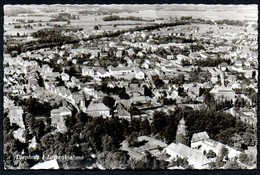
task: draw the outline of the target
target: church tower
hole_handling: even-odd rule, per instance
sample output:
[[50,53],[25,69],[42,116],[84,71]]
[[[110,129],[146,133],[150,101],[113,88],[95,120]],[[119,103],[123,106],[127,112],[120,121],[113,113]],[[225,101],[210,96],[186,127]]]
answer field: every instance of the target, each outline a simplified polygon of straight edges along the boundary
[[179,122],[178,129],[177,127],[176,140],[176,144],[181,143],[185,145],[188,145],[188,142],[187,131],[184,118],[182,118]]

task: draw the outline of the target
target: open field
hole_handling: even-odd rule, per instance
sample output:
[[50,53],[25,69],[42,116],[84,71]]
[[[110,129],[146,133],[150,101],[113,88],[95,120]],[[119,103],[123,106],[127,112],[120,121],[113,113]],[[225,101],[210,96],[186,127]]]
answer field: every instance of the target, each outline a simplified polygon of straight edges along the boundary
[[[38,30],[44,27],[35,27],[32,29],[14,29],[14,24],[17,19],[31,20],[42,21],[43,25],[51,19],[53,15],[57,15],[63,12],[79,15],[79,20],[71,20],[70,26],[83,28],[84,31],[92,33],[94,26],[101,25],[101,30],[105,30],[126,29],[133,28],[137,26],[137,24],[149,24],[149,22],[139,21],[132,21],[128,20],[122,21],[103,21],[103,17],[108,16],[107,13],[113,14],[122,17],[130,17],[128,16],[138,17],[146,19],[153,19],[164,18],[165,20],[169,18],[179,18],[182,16],[191,16],[194,18],[201,18],[207,20],[221,20],[225,19],[234,20],[257,20],[257,6],[239,5],[236,6],[228,5],[223,8],[223,6],[213,5],[214,6],[204,5],[197,5],[185,6],[184,4],[180,5],[172,4],[174,5],[115,5],[111,6],[107,5],[101,5],[97,6],[93,5],[78,5],[71,7],[64,5],[60,5],[55,8],[54,11],[49,11],[47,7],[41,6],[31,5],[26,8],[19,6],[12,6],[12,8],[16,8],[19,12],[19,14],[15,13],[10,13],[10,6],[7,5],[3,8],[6,14],[4,20],[4,29],[6,30],[6,34],[16,35],[18,33],[22,34],[25,33],[30,33]],[[86,15],[80,14],[78,13],[83,10],[88,11],[94,14]],[[43,16],[32,16],[38,14],[46,14]],[[19,15],[17,16],[7,16],[9,15]]]

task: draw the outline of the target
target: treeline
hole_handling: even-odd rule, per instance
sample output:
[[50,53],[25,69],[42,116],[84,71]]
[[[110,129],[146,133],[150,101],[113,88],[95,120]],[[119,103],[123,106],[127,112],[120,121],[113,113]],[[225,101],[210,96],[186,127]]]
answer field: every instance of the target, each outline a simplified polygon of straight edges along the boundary
[[205,59],[195,60],[192,61],[192,65],[203,67],[216,67],[220,64],[224,62],[226,62],[229,66],[231,62],[231,60],[230,59],[220,58],[214,59],[216,58],[209,58]]
[[141,21],[153,22],[156,20],[152,20],[144,19],[140,17],[128,16],[130,17],[120,17],[116,15],[111,15],[113,16],[107,16],[102,19],[105,21],[111,21],[126,20]]
[[40,38],[36,41],[31,41],[26,43],[14,45],[7,45],[6,52],[11,54],[12,56],[13,54],[13,52],[17,52],[17,54],[19,54],[23,52],[39,49],[48,47],[61,46],[64,44],[71,43],[76,43],[79,41],[69,36],[63,36],[61,33],[61,29],[42,29],[40,30],[32,33],[32,36],[35,38]]
[[247,22],[246,21],[234,20],[230,20],[226,19],[213,21],[214,20],[207,20],[199,18],[197,19],[193,19],[193,21],[191,22],[200,23],[208,24],[212,25],[216,24],[221,25],[225,25],[223,24],[227,25],[242,26],[246,25]]
[[[46,38],[41,38],[36,41],[31,41],[26,43],[13,45],[7,45],[6,49],[6,53],[10,54],[14,51],[16,51],[18,55],[19,54],[23,52],[44,48],[50,47],[61,46],[64,44],[74,44],[79,42],[81,40],[73,38],[69,36],[63,36],[58,32],[61,31],[57,28],[58,29],[52,29],[44,31],[47,33],[42,36],[46,36]],[[149,26],[139,26],[125,30],[119,30],[115,32],[107,33],[105,32],[101,34],[97,35],[91,35],[87,38],[84,38],[83,41],[88,41],[105,37],[117,37],[122,34],[129,32],[139,31],[146,30],[154,30],[159,28],[175,26],[187,24],[187,22],[183,21],[177,21],[179,22],[165,23],[156,24]],[[42,29],[40,32],[36,32],[31,35],[35,36],[42,35],[41,33],[44,33]],[[193,41],[189,39],[179,38],[183,40],[183,42],[187,42],[189,43]],[[57,30],[57,32],[55,31],[51,31],[53,30]],[[175,38],[178,39],[178,37]]]
[[155,112],[153,116],[153,121],[151,125],[151,130],[153,135],[158,135],[158,137],[164,140],[168,143],[172,143],[175,139],[177,127],[179,120],[183,117],[185,117],[188,134],[188,139],[191,140],[193,134],[199,132],[206,131],[212,139],[216,140],[222,143],[232,146],[239,143],[232,139],[232,138],[236,133],[240,135],[243,140],[236,149],[245,149],[249,146],[254,146],[256,143],[256,133],[254,129],[249,125],[244,123],[239,119],[235,117],[228,113],[209,110],[206,109],[202,110],[194,110],[190,108],[186,107],[185,109],[178,108],[177,110],[168,114],[161,112]]

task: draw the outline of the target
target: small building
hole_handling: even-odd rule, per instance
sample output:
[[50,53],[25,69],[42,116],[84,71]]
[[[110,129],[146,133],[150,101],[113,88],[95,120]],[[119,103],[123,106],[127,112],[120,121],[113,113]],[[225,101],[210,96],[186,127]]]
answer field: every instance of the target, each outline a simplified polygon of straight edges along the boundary
[[67,73],[63,72],[62,71],[61,75],[60,75],[62,80],[65,81],[69,81],[70,77]]
[[123,54],[122,50],[118,50],[116,53],[116,57],[120,58],[124,55]]
[[67,117],[71,117],[72,116],[72,112],[66,107],[59,107],[61,108],[51,110],[51,125],[57,128],[58,131],[63,132],[67,130],[65,123],[65,121]]
[[219,63],[218,68],[222,71],[226,71],[228,68],[228,64],[225,62],[224,62],[220,64]]
[[141,68],[136,67],[133,69],[135,74],[135,78],[140,79],[144,79],[145,77],[145,76],[144,72],[139,69]]
[[104,77],[108,77],[111,75],[109,73],[102,68],[99,68],[96,72],[98,77],[102,78]]
[[172,54],[168,55],[167,56],[167,60],[173,60],[174,59],[174,55]]
[[94,70],[91,68],[84,66],[82,68],[82,76],[89,76],[93,77],[94,75]]

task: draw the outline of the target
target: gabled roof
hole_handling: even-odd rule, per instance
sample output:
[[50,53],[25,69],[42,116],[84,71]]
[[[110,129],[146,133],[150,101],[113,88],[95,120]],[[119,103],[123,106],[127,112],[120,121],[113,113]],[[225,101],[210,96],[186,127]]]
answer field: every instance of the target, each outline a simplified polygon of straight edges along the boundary
[[204,132],[195,133],[193,134],[191,142],[193,143],[199,141],[204,140],[209,138],[209,137],[206,131],[202,131]]
[[107,72],[102,68],[100,68],[96,71],[101,74],[105,74]]
[[225,62],[221,62],[223,63],[219,64],[220,67],[227,67],[229,65]]
[[221,143],[216,141],[209,138],[205,140],[204,139],[204,143],[209,146],[218,150],[221,150],[224,145],[225,147],[225,145]]
[[117,110],[118,116],[129,116],[130,117],[131,116],[129,112],[125,109],[123,104],[122,103],[118,103],[116,108]]
[[87,70],[90,71],[88,70],[93,71],[93,68],[87,67],[88,66],[84,66],[83,65],[82,70],[87,71]]
[[204,154],[183,144],[179,143],[178,144],[172,143],[165,149],[167,149],[183,157],[185,157],[193,161],[194,162],[200,163],[201,164],[205,164],[209,162],[209,161]]
[[111,68],[111,71],[130,71],[133,69],[129,67],[117,67],[115,68]]
[[103,104],[105,103],[92,103],[94,104],[89,104],[88,109],[87,107],[87,111],[102,111],[109,110],[109,108],[108,107]]

